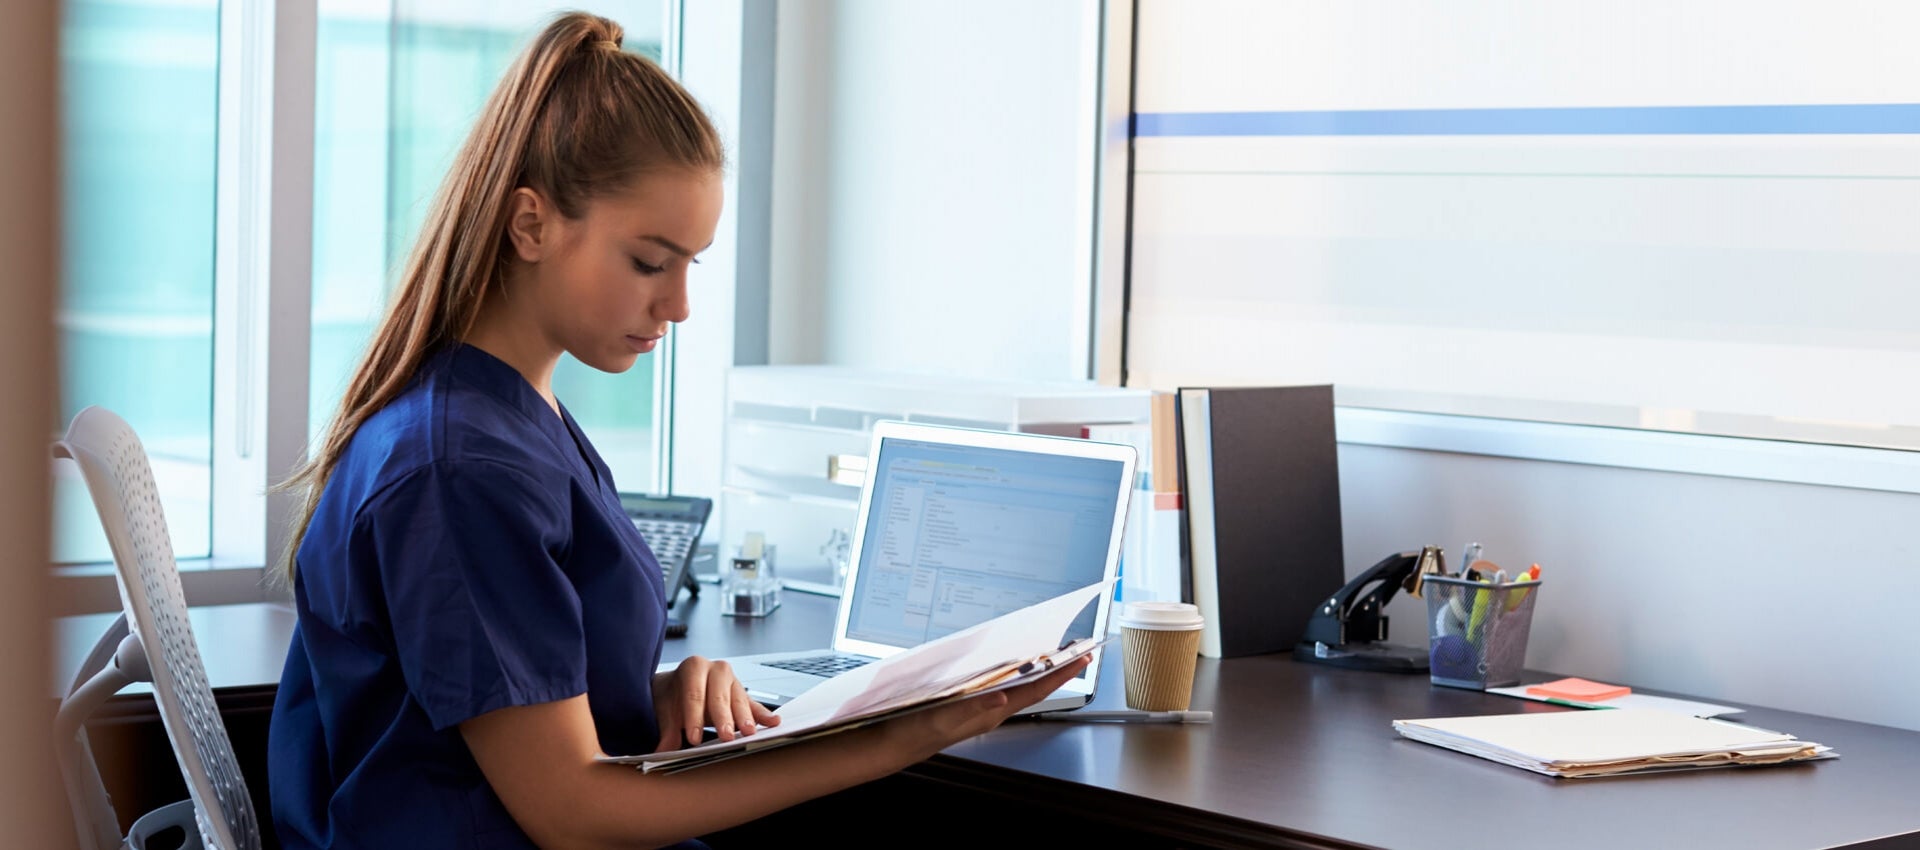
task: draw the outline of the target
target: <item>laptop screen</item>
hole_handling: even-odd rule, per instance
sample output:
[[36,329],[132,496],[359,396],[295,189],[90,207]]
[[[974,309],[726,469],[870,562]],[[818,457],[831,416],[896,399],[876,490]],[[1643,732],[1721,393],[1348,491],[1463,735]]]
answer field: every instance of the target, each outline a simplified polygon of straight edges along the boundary
[[[890,647],[910,647],[1105,579],[1124,512],[1126,462],[1116,458],[966,444],[894,436],[880,438],[876,456],[869,461],[864,527],[852,580],[843,637]],[[1067,638],[1091,636],[1096,626],[1096,606],[1089,606],[1074,623]],[[1042,437],[1022,437],[1035,447],[1085,442]]]

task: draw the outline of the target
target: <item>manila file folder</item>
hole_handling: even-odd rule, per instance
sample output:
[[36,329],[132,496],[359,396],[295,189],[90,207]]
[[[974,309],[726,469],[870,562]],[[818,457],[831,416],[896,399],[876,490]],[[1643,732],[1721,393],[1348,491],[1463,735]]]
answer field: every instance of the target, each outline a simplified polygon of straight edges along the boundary
[[1571,778],[1686,768],[1771,764],[1833,756],[1828,747],[1795,739],[1793,735],[1725,721],[1650,709],[1595,709],[1393,721],[1393,728],[1405,737],[1548,775]]

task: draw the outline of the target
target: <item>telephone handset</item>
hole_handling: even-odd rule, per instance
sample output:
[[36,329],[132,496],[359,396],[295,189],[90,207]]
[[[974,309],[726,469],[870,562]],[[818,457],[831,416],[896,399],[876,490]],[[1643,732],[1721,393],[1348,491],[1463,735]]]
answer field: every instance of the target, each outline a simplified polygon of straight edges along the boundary
[[698,596],[699,584],[693,577],[691,565],[704,528],[712,509],[712,500],[704,497],[632,493],[620,493],[619,497],[624,511],[640,532],[662,567],[668,609],[666,633],[669,638],[685,635],[686,622],[672,610],[682,587],[692,596]]

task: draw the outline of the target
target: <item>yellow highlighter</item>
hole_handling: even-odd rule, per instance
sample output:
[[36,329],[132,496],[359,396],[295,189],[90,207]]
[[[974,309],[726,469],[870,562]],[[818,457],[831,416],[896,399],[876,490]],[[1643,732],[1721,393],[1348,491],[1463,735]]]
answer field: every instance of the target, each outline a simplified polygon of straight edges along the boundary
[[[1521,604],[1530,588],[1519,588],[1509,591],[1506,609],[1509,613],[1513,611]],[[1539,564],[1533,563],[1528,570],[1522,573],[1515,579],[1515,583],[1534,582],[1539,581],[1540,569]]]
[[[1466,635],[1470,643],[1480,634],[1486,617],[1492,591],[1485,589],[1478,589],[1473,592],[1473,601],[1467,627]],[[1480,584],[1489,585],[1490,581],[1486,577],[1478,580]]]

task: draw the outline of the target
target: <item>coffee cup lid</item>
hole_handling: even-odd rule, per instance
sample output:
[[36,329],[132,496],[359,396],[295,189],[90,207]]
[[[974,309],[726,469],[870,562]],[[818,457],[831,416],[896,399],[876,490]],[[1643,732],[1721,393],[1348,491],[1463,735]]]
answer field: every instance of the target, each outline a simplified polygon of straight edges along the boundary
[[1142,601],[1126,603],[1119,621],[1120,627],[1150,630],[1189,630],[1199,628],[1204,624],[1196,606],[1190,603]]

